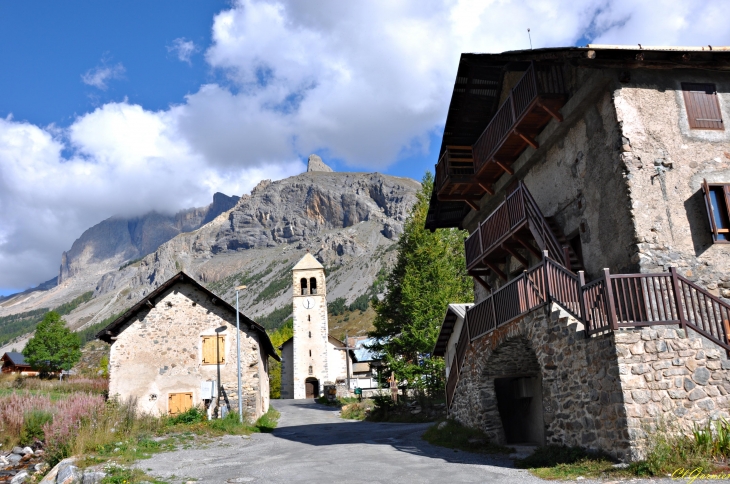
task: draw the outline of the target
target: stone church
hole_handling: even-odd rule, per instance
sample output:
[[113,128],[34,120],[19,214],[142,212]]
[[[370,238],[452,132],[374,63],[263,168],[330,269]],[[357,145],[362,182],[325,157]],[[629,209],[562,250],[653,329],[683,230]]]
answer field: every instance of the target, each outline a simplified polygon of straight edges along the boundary
[[[328,334],[328,319],[326,295],[325,272],[324,267],[308,252],[293,268],[293,336],[282,345],[281,399],[292,399],[316,398],[322,394],[325,382],[334,384],[347,378],[348,368],[352,368],[352,358],[344,343]],[[349,366],[346,358],[350,358]]]

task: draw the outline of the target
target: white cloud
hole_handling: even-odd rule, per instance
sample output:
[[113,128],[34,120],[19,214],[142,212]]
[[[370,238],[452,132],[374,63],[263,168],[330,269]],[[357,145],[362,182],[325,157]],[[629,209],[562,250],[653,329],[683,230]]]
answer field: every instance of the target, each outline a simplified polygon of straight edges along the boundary
[[[47,129],[9,119],[0,120],[0,287],[26,287],[54,276],[60,263],[60,256],[85,229],[114,214],[135,215],[154,210],[170,213],[185,208],[210,204],[215,191],[239,195],[249,192],[261,178],[281,178],[304,171],[303,163],[296,158],[282,159],[266,167],[242,164],[235,170],[224,170],[210,165],[201,155],[194,152],[177,129],[176,110],[151,112],[127,103],[111,103],[80,117],[67,130]],[[62,157],[63,149],[74,151],[71,158]]]
[[[724,25],[723,2],[701,0],[657,0],[653,2],[590,0],[418,0],[355,2],[324,0],[316,3],[291,0],[240,0],[212,19],[212,42],[204,56],[214,73],[223,73],[228,82],[203,85],[180,104],[155,113],[125,102],[107,104],[77,118],[69,128],[40,127],[10,119],[0,120],[0,287],[17,287],[39,282],[55,274],[61,254],[84,229],[116,213],[139,214],[153,209],[169,211],[208,203],[212,192],[244,194],[262,178],[280,178],[303,170],[301,158],[315,151],[362,169],[383,170],[407,151],[428,152],[428,134],[440,129],[445,119],[459,57],[461,52],[494,52],[530,48],[526,30],[530,27],[534,47],[573,45],[585,35],[597,43],[701,45],[728,45],[730,32]],[[84,74],[83,81],[102,90],[124,73],[123,65],[103,65]],[[184,38],[175,39],[170,50],[187,63],[198,46]]]
[[102,65],[89,70],[81,76],[83,83],[97,88],[101,90],[106,90],[108,87],[108,81],[122,78],[125,72],[125,69],[121,62],[111,66]]
[[191,40],[186,40],[184,37],[173,39],[173,44],[167,47],[168,52],[175,53],[178,59],[191,65],[191,58],[193,54],[200,51],[200,48]]

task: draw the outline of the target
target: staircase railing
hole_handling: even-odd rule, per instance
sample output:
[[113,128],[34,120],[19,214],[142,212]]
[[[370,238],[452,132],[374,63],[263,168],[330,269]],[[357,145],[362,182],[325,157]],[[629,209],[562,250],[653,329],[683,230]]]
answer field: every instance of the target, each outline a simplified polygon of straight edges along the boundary
[[[611,274],[606,268],[602,277],[585,284],[583,272],[575,274],[548,256],[545,250],[542,261],[490,294],[483,300],[469,309],[458,341],[456,354],[450,372],[461,371],[467,347],[471,342],[492,332],[498,328],[552,301],[556,302],[584,324],[587,338],[596,333],[617,330],[621,328],[679,324],[682,328],[694,331],[730,353],[730,305],[677,273],[674,267],[667,273],[641,274]],[[453,397],[458,381],[454,381],[449,388]]]

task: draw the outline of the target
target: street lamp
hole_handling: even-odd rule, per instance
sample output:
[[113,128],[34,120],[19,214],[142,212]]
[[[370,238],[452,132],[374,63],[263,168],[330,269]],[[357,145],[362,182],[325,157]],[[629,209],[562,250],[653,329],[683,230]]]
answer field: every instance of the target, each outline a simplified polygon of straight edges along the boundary
[[239,307],[239,291],[247,288],[247,285],[236,286],[236,314],[237,336],[237,367],[238,389],[238,410],[240,423],[243,423],[242,389],[241,377],[240,350],[240,324],[239,320],[240,316]]

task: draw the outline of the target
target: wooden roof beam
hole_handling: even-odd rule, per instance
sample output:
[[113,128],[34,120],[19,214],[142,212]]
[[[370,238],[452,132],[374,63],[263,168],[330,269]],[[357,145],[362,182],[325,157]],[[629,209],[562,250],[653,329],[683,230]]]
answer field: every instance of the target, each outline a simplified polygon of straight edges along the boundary
[[513,133],[518,136],[522,139],[529,145],[533,148],[537,150],[539,146],[538,142],[526,134],[517,129],[513,129]]
[[507,173],[510,175],[514,175],[514,170],[513,170],[508,166],[507,166],[505,162],[500,161],[495,158],[491,160],[495,163]]
[[548,106],[543,103],[539,100],[538,99],[537,106],[541,108],[545,111],[551,116],[559,122],[563,122],[563,117],[559,112],[552,109]]

